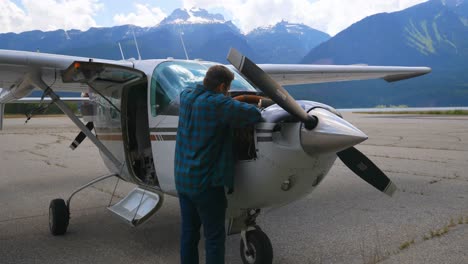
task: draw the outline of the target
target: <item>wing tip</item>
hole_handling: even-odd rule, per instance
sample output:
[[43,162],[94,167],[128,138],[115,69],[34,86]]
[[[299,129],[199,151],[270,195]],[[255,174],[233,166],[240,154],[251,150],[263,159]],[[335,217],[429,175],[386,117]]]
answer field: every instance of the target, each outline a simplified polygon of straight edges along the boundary
[[423,67],[418,71],[416,71],[411,73],[407,73],[399,74],[389,75],[383,78],[385,81],[390,82],[394,82],[412,78],[424,75],[429,73],[433,70],[431,68],[427,67]]

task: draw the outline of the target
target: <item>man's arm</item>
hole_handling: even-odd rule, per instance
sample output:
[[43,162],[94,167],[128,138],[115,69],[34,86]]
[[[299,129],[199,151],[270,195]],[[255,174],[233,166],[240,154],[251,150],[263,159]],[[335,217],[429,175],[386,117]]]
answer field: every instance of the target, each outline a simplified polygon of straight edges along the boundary
[[261,113],[256,106],[238,101],[229,97],[224,97],[220,102],[218,110],[219,115],[219,119],[223,122],[234,128],[244,127],[250,125],[260,122],[262,119]]

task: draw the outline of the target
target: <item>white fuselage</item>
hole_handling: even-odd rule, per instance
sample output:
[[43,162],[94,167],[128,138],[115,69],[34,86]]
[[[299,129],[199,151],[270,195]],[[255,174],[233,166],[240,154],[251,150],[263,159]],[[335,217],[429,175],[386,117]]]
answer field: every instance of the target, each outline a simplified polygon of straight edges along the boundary
[[[325,146],[336,139],[343,138],[342,127],[347,127],[351,131],[357,130],[358,136],[364,135],[347,122],[325,109],[318,103],[302,101],[306,105],[320,106],[318,110],[311,110],[323,120],[315,131],[306,131],[300,122],[274,122],[267,120],[258,124],[249,135],[252,139],[249,148],[254,148],[254,154],[235,162],[234,192],[228,195],[228,217],[235,217],[249,209],[254,209],[281,206],[301,198],[310,193],[325,177],[336,159],[336,148],[324,149],[316,146],[318,141],[323,141]],[[174,178],[174,163],[175,137],[177,132],[178,116],[173,114],[158,114],[155,109],[161,106],[150,98],[160,95],[155,94],[153,70],[160,62],[158,61],[149,66],[145,64],[147,79],[135,83],[109,87],[100,91],[102,95],[90,94],[90,100],[94,106],[94,117],[87,117],[94,122],[97,136],[114,155],[125,165],[121,168],[117,168],[102,154],[103,159],[109,170],[119,175],[122,179],[147,188],[158,190],[173,196],[177,195]],[[154,173],[147,172],[139,175],[140,167],[153,167]],[[358,143],[355,139],[340,145],[342,149]],[[116,111],[112,105],[100,96],[106,96],[121,111]],[[143,103],[146,108],[146,117],[138,109]],[[282,110],[272,105],[270,112],[275,113]],[[143,160],[152,162],[138,167]],[[156,179],[151,182],[151,176]]]

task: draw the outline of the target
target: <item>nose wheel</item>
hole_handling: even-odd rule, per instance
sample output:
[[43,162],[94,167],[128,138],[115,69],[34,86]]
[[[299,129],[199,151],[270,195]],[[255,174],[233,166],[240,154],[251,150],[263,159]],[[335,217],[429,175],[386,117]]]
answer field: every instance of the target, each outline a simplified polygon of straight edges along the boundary
[[270,241],[268,237],[260,228],[256,227],[255,229],[247,231],[243,231],[241,235],[242,237],[240,244],[240,252],[242,260],[244,264],[271,264],[273,259],[273,249]]

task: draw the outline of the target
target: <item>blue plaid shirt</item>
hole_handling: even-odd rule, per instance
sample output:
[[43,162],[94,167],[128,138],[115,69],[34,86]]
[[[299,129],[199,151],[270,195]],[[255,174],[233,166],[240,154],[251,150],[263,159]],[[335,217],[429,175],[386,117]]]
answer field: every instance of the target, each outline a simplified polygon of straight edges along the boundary
[[255,106],[240,102],[222,94],[210,91],[199,85],[195,88],[185,89],[180,95],[180,102],[179,121],[177,133],[175,155],[175,180],[177,192],[187,194],[196,194],[202,192],[211,186],[225,186],[229,188],[233,188],[234,165],[235,161],[233,151],[233,128],[243,127],[257,123],[261,121],[261,114]]

